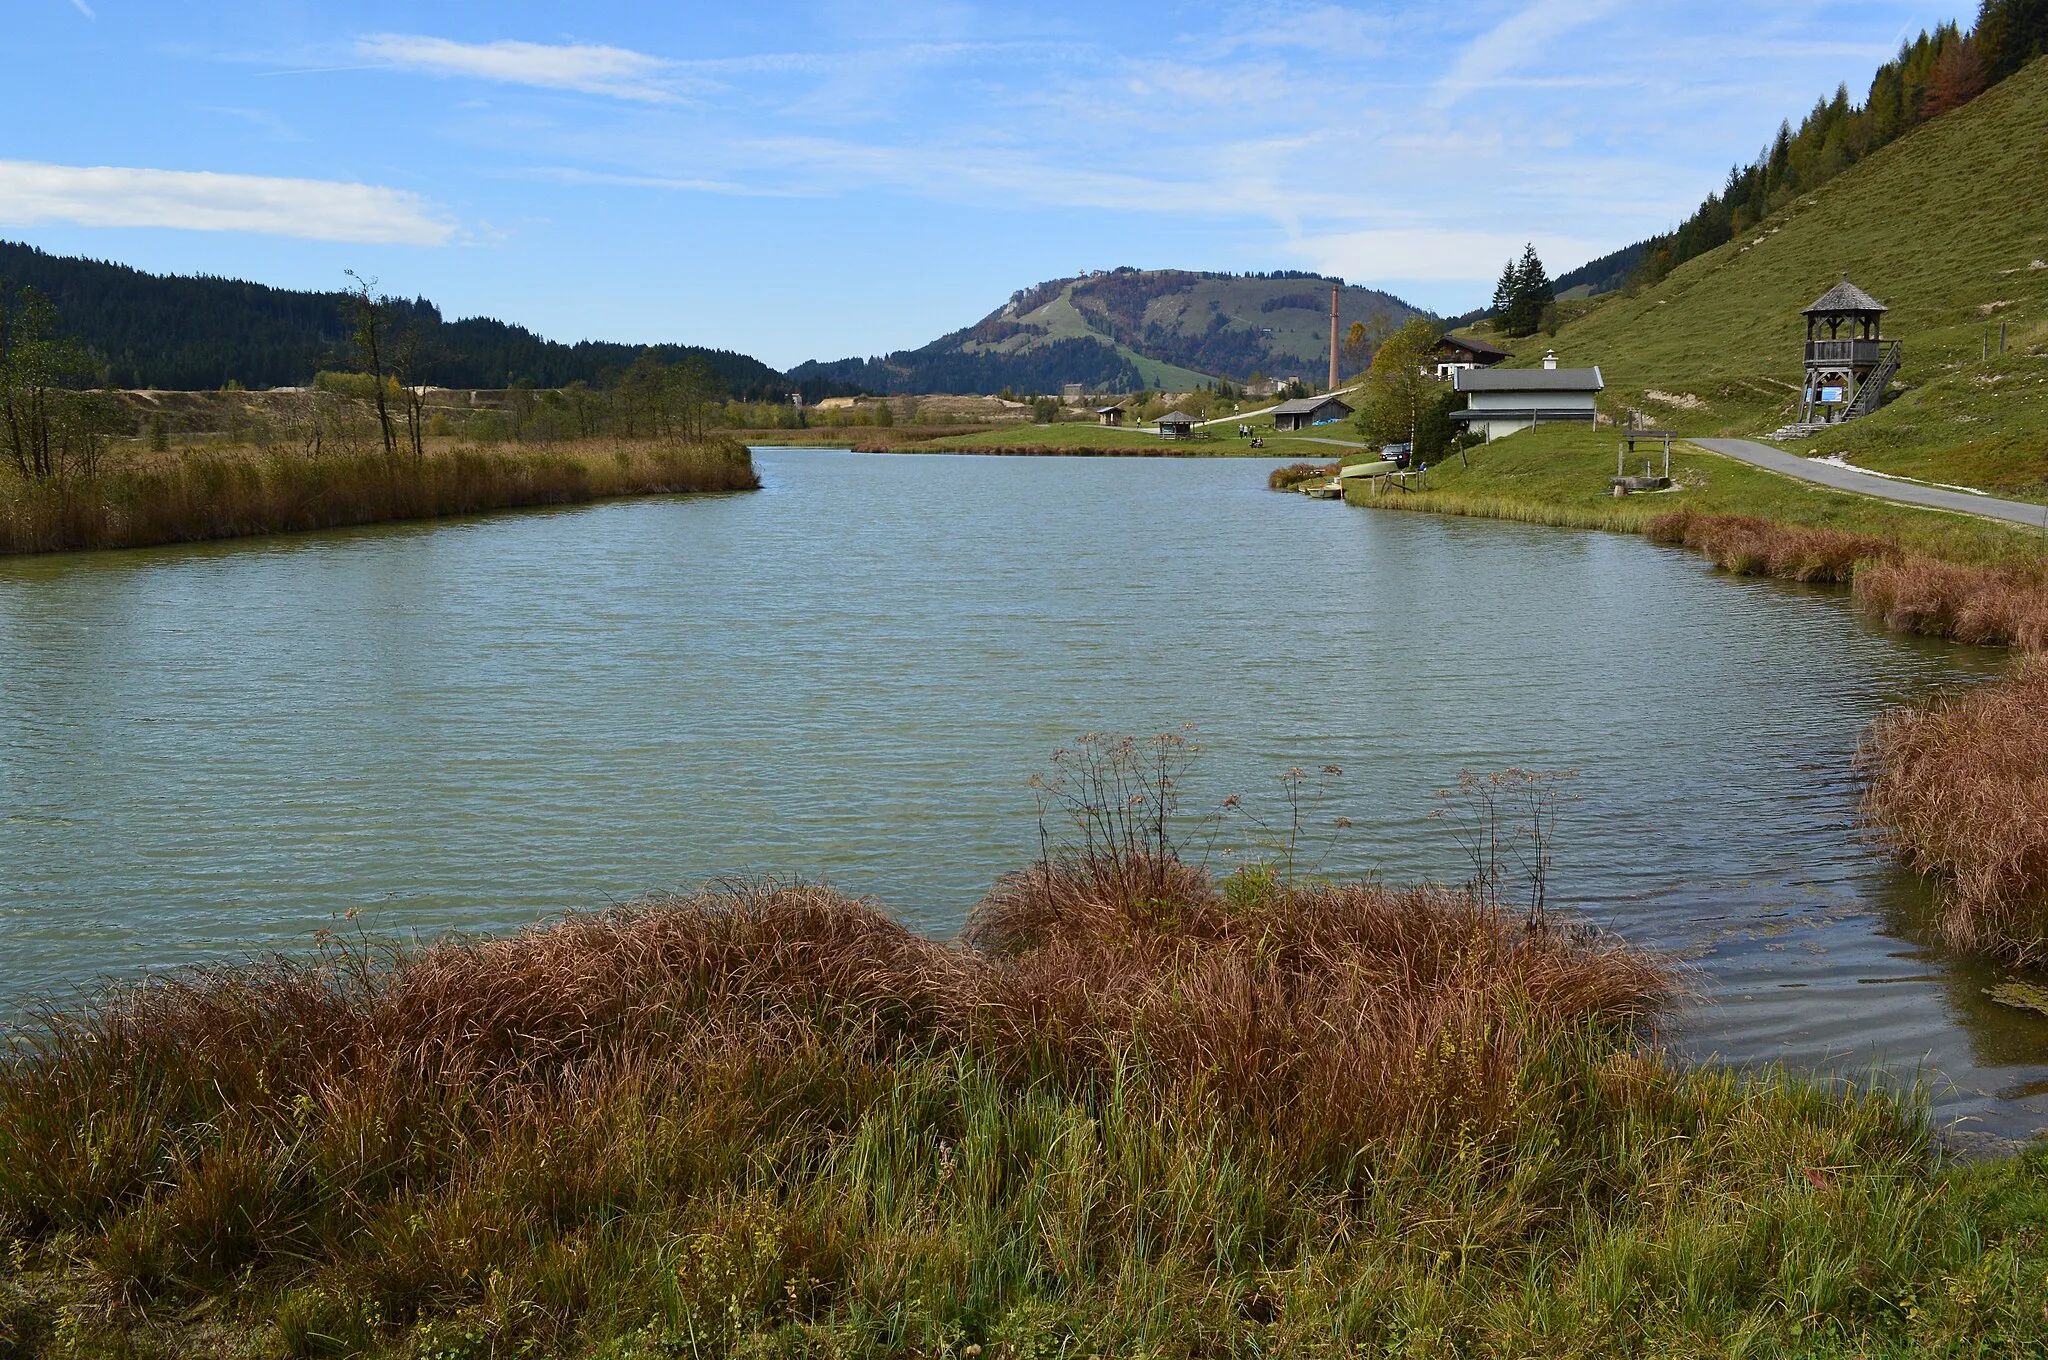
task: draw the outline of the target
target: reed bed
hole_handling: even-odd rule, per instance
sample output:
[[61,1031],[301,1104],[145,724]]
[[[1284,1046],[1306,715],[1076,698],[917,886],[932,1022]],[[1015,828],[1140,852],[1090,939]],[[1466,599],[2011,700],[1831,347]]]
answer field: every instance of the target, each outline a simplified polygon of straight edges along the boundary
[[1876,563],[1855,577],[1857,601],[1882,617],[1887,627],[1897,631],[2036,652],[2048,650],[2048,563],[2026,566],[1966,567],[1917,556]]
[[1721,568],[1739,574],[1764,576],[1808,582],[1849,584],[1862,564],[1892,561],[1901,556],[1895,542],[1875,536],[1832,529],[1797,526],[1758,517],[1712,514],[1683,509],[1655,516],[1643,529],[1652,541],[1689,548],[1710,558]]
[[759,483],[745,446],[728,440],[702,444],[640,443],[549,450],[465,448],[427,451],[422,457],[376,452],[330,453],[312,457],[280,451],[198,452],[110,468],[94,478],[70,478],[43,483],[0,480],[0,554],[146,546],[478,513],[513,507],[565,504],[629,495],[754,489]]
[[2048,721],[2048,658],[2028,658],[2007,677],[1883,715],[1873,727],[1861,758],[1870,777],[1865,810],[1909,864],[1943,878],[1936,926],[1949,944],[2025,963],[2048,962]]
[[1651,520],[1644,532],[1655,541],[1692,548],[1731,572],[1812,582],[1853,583],[1856,600],[1894,631],[2029,651],[2048,650],[2048,564],[1963,565],[1905,551],[1897,542],[1878,536],[1790,525],[1761,518],[1704,514],[1683,509]]
[[998,884],[955,946],[918,937],[869,904],[806,885],[741,886],[555,922],[514,936],[387,951],[331,940],[317,956],[186,973],[92,996],[16,1029],[0,1083],[0,1352],[17,1355],[1306,1355],[1866,1352],[1964,1340],[2048,1341],[2040,1244],[2003,1220],[2048,1168],[1936,1177],[1918,1107],[1890,1097],[1670,1066],[1643,1035],[1672,985],[1655,961],[1559,924],[1535,925],[1459,890],[1210,878],[1173,857],[1119,855],[1108,861],[1058,858]]
[[1277,491],[1292,490],[1307,482],[1324,480],[1339,475],[1342,464],[1321,464],[1305,462],[1298,462],[1273,470],[1269,475],[1269,489]]

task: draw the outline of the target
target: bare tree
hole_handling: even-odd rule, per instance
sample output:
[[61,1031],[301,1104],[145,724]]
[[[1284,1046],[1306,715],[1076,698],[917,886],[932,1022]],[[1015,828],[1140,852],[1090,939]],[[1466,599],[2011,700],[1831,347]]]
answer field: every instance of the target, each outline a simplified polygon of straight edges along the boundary
[[372,294],[376,280],[365,280],[353,270],[344,270],[345,275],[353,281],[349,305],[353,323],[353,338],[359,361],[372,377],[375,402],[385,453],[390,454],[396,451],[395,433],[387,405],[385,388],[386,372],[384,348],[388,326],[388,299]]
[[397,327],[390,347],[393,355],[393,370],[399,384],[411,452],[416,463],[424,458],[423,438],[425,427],[426,387],[423,376],[432,359],[432,344],[419,318],[415,315]]

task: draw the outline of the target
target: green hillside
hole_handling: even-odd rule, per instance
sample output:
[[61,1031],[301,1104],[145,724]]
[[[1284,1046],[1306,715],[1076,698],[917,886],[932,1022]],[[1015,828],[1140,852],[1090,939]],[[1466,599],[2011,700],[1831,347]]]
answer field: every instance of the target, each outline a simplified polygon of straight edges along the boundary
[[[2040,498],[2048,495],[2048,61],[2038,61],[1968,104],[1926,124],[1746,232],[1633,296],[1611,295],[1551,336],[1518,342],[1518,363],[1532,363],[1553,346],[1566,364],[1600,364],[1608,383],[1604,407],[1615,414],[1638,409],[1656,424],[1695,434],[1759,435],[1793,416],[1801,375],[1802,309],[1845,274],[1890,306],[1885,333],[1905,343],[1897,398],[1880,412],[1793,447],[1804,454],[1843,453],[1862,466]],[[1996,356],[1999,325],[2007,327],[2007,355]]]

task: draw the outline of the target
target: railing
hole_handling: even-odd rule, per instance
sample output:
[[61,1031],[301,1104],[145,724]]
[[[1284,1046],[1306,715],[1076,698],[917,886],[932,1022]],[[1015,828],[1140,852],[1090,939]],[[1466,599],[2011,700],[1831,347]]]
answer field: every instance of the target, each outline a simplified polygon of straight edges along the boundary
[[1837,364],[1860,367],[1880,363],[1887,345],[1897,343],[1880,340],[1820,340],[1806,342],[1806,364]]
[[1902,345],[1898,341],[1885,342],[1885,352],[1875,367],[1859,386],[1854,399],[1844,414],[1845,418],[1859,417],[1877,411],[1882,404],[1885,392],[1902,361]]

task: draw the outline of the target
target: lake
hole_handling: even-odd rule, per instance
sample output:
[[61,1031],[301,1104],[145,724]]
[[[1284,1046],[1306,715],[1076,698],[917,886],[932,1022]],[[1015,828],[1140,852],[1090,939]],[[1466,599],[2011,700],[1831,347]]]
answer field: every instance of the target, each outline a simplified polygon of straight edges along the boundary
[[[1925,942],[1926,888],[1876,852],[1857,823],[1853,755],[1865,724],[1887,705],[1996,672],[1999,654],[1882,635],[1834,592],[1717,575],[1696,557],[1627,536],[1367,511],[1264,490],[1267,461],[989,458],[762,449],[758,494],[662,499],[140,552],[0,560],[0,1000],[18,1004],[95,978],[267,949],[296,949],[349,910],[378,932],[494,931],[730,875],[805,876],[877,898],[917,928],[949,935],[991,881],[1033,856],[1040,832],[1028,779],[1078,733],[1192,730],[1204,753],[1187,804],[1199,814],[1233,792],[1274,820],[1282,771],[1341,767],[1305,807],[1303,869],[1410,879],[1468,872],[1433,797],[1464,769],[1576,770],[1556,838],[1553,896],[1628,939],[1685,956],[1698,1001],[1673,1026],[1694,1054],[1925,1077],[1942,1118],[2011,1137],[2048,1124],[2048,1019],[1995,1005],[1983,992],[2003,977]],[[1202,833],[1223,866],[1261,853],[1257,829],[1227,820]]]

